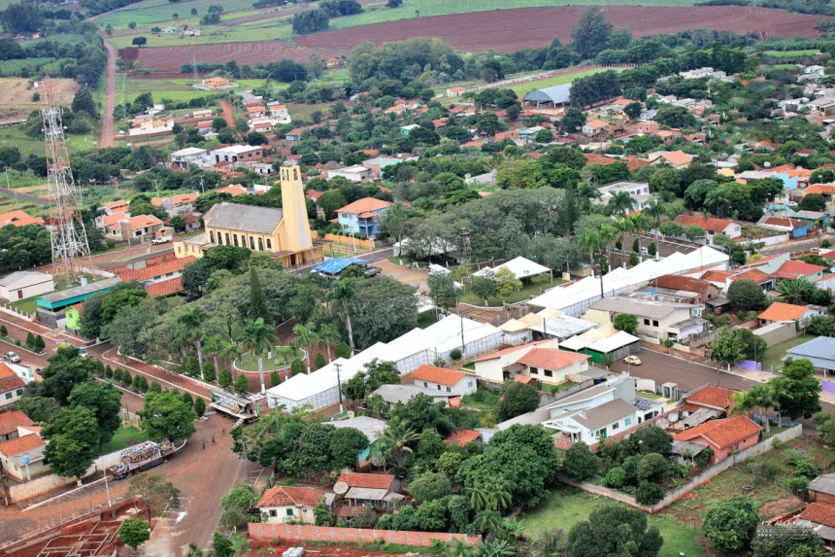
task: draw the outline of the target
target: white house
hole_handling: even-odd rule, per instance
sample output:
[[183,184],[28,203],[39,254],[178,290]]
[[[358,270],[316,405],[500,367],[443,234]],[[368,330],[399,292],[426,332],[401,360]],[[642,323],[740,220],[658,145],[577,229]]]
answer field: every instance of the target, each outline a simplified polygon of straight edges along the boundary
[[354,183],[363,183],[372,180],[372,173],[370,169],[360,164],[351,166],[325,171],[325,179],[331,179],[337,177],[342,177]]
[[19,271],[10,274],[0,280],[0,298],[11,302],[22,299],[51,292],[55,289],[53,278],[51,274],[32,271]]
[[264,523],[274,523],[297,522],[305,524],[315,524],[315,515],[312,509],[326,496],[325,492],[308,487],[276,486],[265,491],[257,505]]
[[550,384],[558,384],[573,376],[577,376],[588,370],[589,355],[557,349],[558,340],[552,339],[509,348],[478,358],[474,363],[476,375],[481,379],[497,382],[513,379],[517,376],[528,377]]
[[475,377],[466,373],[450,369],[437,367],[429,364],[424,364],[403,377],[401,381],[426,389],[440,391],[452,395],[462,396],[476,392],[477,388]]
[[621,181],[603,186],[597,189],[600,196],[595,202],[601,204],[608,204],[611,199],[619,192],[627,192],[634,203],[634,209],[639,210],[646,208],[654,197],[650,192],[650,188],[648,182],[640,182]]
[[18,400],[23,394],[25,383],[10,367],[4,364],[0,363],[0,409],[9,406]]
[[191,167],[200,167],[206,164],[209,159],[208,152],[204,149],[193,147],[187,147],[174,152],[169,155],[170,161],[170,166],[174,168],[187,169]]

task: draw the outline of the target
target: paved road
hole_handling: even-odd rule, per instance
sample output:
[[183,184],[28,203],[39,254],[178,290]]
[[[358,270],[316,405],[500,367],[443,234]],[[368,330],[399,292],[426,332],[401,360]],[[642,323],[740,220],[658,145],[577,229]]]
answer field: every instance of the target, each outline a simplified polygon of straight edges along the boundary
[[[761,253],[769,255],[774,255],[786,253],[791,253],[808,250],[811,248],[820,246],[821,237],[816,235],[809,239],[772,246],[763,247],[760,251]],[[827,234],[822,237],[832,240],[833,235]]]
[[116,66],[117,50],[102,36],[108,56],[106,66],[106,82],[105,101],[103,109],[101,134],[100,135],[100,145],[102,148],[111,147],[114,142],[115,135],[114,116],[113,117],[116,101]]
[[13,198],[40,205],[47,206],[51,204],[49,200],[44,198],[31,195],[12,189],[4,188],[0,187],[0,194]]

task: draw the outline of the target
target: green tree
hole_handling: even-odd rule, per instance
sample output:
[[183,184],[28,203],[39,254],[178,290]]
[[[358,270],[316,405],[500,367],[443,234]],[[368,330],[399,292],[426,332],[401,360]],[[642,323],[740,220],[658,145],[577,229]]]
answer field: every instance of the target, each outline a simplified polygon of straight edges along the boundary
[[234,557],[235,554],[232,542],[228,537],[221,533],[215,532],[212,539],[212,548],[213,548],[215,557]]
[[592,478],[599,473],[601,463],[599,458],[591,452],[585,443],[581,442],[574,444],[566,450],[562,466],[563,470],[571,480],[581,482]]
[[120,414],[121,402],[121,392],[110,384],[93,381],[89,381],[77,385],[73,388],[68,400],[71,406],[85,407],[92,411],[96,420],[100,447],[108,442],[121,424]]
[[91,91],[88,87],[82,87],[74,95],[72,103],[72,109],[74,113],[83,112],[87,112],[91,117],[96,118],[98,117],[96,108],[96,104]]
[[819,412],[813,418],[816,425],[821,438],[826,445],[835,446],[835,413]]
[[234,382],[234,388],[236,392],[241,393],[247,393],[249,388],[248,383],[247,376],[243,373],[239,373]]
[[267,311],[266,300],[257,270],[254,266],[250,266],[249,272],[250,288],[250,309],[251,315],[255,318],[267,318]]
[[350,349],[352,353],[355,348],[352,325],[351,315],[354,309],[354,301],[357,289],[357,284],[355,279],[349,278],[341,278],[336,283],[330,292],[330,296],[338,310],[344,320]]
[[138,547],[150,539],[150,524],[144,520],[138,519],[126,519],[119,528],[118,534],[121,541],[132,548],[136,554]]
[[409,492],[416,501],[420,504],[430,501],[438,500],[448,496],[451,492],[451,484],[449,479],[445,474],[437,472],[425,472],[410,482],[409,487]]
[[218,376],[218,383],[220,387],[227,388],[232,385],[232,378],[231,371],[227,369],[222,369]]
[[[249,319],[244,322],[242,331],[239,339],[242,344],[257,357],[261,391],[262,395],[266,390],[264,379],[264,373],[263,358],[266,353],[271,348],[274,338],[274,329],[265,323],[263,318],[260,317],[255,319]],[[238,385],[236,379],[236,389]]]
[[223,510],[221,517],[221,524],[226,528],[230,528],[240,527],[253,520],[252,514],[250,511],[258,501],[258,499],[251,487],[242,484],[234,487],[227,492],[221,499],[221,506]]
[[48,359],[49,365],[41,371],[45,392],[54,398],[61,404],[66,404],[72,391],[75,386],[86,382],[92,378],[95,364],[91,358],[79,358],[77,349],[73,347],[57,348],[56,354]]
[[788,526],[782,526],[775,524],[759,526],[751,545],[754,557],[799,557],[803,556],[810,557],[823,557],[827,554],[823,547],[825,542],[810,528],[800,527],[796,525]]
[[193,408],[195,412],[196,416],[200,417],[205,413],[206,409],[206,405],[204,399],[200,397],[195,397],[194,404]]
[[602,11],[597,8],[589,8],[582,15],[577,25],[572,32],[572,40],[571,47],[584,59],[591,59],[606,48],[609,41],[609,37],[613,29],[613,25],[607,21]]
[[178,322],[182,327],[181,331],[184,337],[188,339],[193,344],[196,349],[201,380],[205,380],[203,358],[203,328],[208,316],[205,310],[201,306],[191,305],[186,308],[184,313],[178,318]]
[[59,408],[57,403],[54,399],[40,396],[28,396],[20,398],[13,404],[12,408],[23,412],[34,422],[38,424],[45,424],[50,422]]
[[510,296],[514,292],[521,290],[523,285],[509,269],[503,268],[498,270],[495,274],[496,292],[498,296],[504,299]]
[[502,397],[497,408],[498,415],[502,421],[508,420],[512,418],[534,410],[538,407],[539,401],[539,394],[533,386],[513,381],[509,381],[502,387]]
[[451,273],[444,273],[436,272],[430,274],[427,281],[431,299],[437,306],[444,309],[455,306],[457,300],[455,282]]
[[560,126],[568,133],[573,133],[579,130],[586,122],[586,118],[583,112],[573,106],[566,109],[566,110],[560,122]]
[[143,411],[139,414],[143,417],[142,428],[148,435],[150,439],[159,442],[166,438],[172,441],[176,440],[187,439],[194,433],[195,429],[193,422],[196,418],[193,408],[180,397],[173,393],[165,393],[153,394],[149,393],[146,397]]
[[627,314],[619,314],[615,316],[613,323],[615,329],[629,333],[634,335],[638,327],[638,320],[635,315]]
[[728,372],[732,366],[745,359],[745,345],[742,339],[738,335],[734,334],[733,329],[726,327],[720,328],[712,345],[710,355],[712,360],[718,361],[727,364]]
[[330,506],[326,504],[324,497],[314,506],[313,510],[315,518],[315,522],[316,526],[331,526],[333,521],[333,517]]
[[703,529],[704,534],[710,541],[714,549],[721,552],[734,553],[747,550],[753,539],[760,519],[754,501],[747,497],[737,495],[717,503],[710,507],[705,515]]
[[754,281],[749,279],[734,280],[728,290],[728,299],[732,307],[736,309],[749,310],[754,310],[762,308],[765,304],[766,298],[761,286]]
[[171,482],[166,482],[163,476],[158,474],[141,474],[133,476],[130,480],[129,491],[130,496],[137,496],[142,498],[149,506],[152,515],[159,516],[167,510],[174,510],[180,508],[179,491]]
[[54,473],[67,478],[75,478],[79,481],[93,462],[97,454],[97,449],[100,438],[97,429],[96,417],[92,410],[82,406],[61,408],[54,416],[53,421],[42,430],[42,436],[49,441],[44,450],[44,457]]
[[308,375],[311,373],[312,354],[313,350],[319,343],[319,338],[312,323],[304,324],[299,323],[293,326],[293,333],[297,336],[293,341],[293,346],[305,349],[305,361]]
[[618,506],[603,506],[592,511],[587,520],[577,523],[570,531],[568,536],[567,553],[568,557],[599,557],[604,556],[633,557],[656,557],[664,541],[656,527],[647,527],[647,516],[641,511]]
[[821,383],[817,380],[813,364],[808,359],[797,359],[787,358],[783,364],[782,375],[774,380],[781,379],[779,387],[775,387],[777,402],[777,409],[783,414],[787,415],[794,420],[801,418],[807,419],[821,410],[819,398],[822,389]]
[[624,107],[624,113],[631,119],[637,119],[640,115],[643,109],[640,102],[632,102]]
[[798,210],[804,210],[822,212],[826,210],[826,203],[824,197],[819,194],[806,194],[801,200],[798,206]]

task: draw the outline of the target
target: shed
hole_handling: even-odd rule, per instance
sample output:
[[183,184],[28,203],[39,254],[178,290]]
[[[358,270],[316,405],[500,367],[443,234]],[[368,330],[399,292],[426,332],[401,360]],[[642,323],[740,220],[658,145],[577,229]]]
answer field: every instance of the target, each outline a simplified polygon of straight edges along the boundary
[[494,274],[503,269],[508,270],[513,273],[514,277],[518,279],[525,279],[534,276],[547,273],[551,274],[551,269],[523,257],[517,257],[513,259],[495,267],[482,269],[474,273],[474,276],[486,276],[491,270]]
[[835,370],[835,338],[820,336],[787,350],[787,357],[798,359],[808,359],[816,369],[822,369],[826,375]]
[[334,276],[339,274],[351,265],[364,265],[368,263],[366,260],[358,258],[348,257],[342,258],[331,258],[313,267],[313,270],[325,275]]
[[572,83],[544,88],[532,91],[525,95],[524,100],[526,104],[538,107],[549,107],[562,106],[568,104]]
[[67,307],[86,300],[98,293],[105,293],[123,280],[117,277],[104,279],[100,281],[87,283],[80,286],[57,292],[52,293],[38,298],[36,302],[39,309],[44,309],[52,311],[58,311]]
[[4,299],[11,302],[51,292],[55,289],[53,278],[51,274],[32,271],[18,271],[10,274],[0,279],[0,298]]

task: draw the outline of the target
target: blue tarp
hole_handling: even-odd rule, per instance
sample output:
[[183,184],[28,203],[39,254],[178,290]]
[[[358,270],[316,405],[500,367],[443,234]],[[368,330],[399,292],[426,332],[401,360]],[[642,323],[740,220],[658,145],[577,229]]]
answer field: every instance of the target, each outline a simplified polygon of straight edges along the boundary
[[324,274],[332,275],[336,275],[343,271],[344,269],[353,264],[365,264],[368,262],[362,259],[350,257],[343,258],[332,258],[325,261],[324,262],[313,267],[314,270]]

